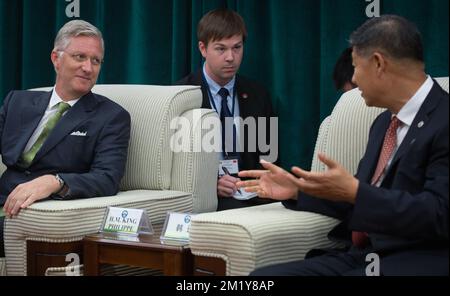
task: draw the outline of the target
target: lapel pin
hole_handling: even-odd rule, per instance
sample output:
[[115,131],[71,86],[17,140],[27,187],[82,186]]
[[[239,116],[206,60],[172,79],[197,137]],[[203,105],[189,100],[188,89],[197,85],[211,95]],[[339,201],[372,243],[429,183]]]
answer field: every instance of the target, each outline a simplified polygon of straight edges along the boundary
[[417,126],[419,127],[417,128],[421,128],[424,124],[424,122],[422,121],[420,121]]
[[241,95],[242,99],[247,99],[248,98],[248,94],[246,93],[244,93]]
[[414,144],[416,140],[415,138],[411,140],[410,145]]

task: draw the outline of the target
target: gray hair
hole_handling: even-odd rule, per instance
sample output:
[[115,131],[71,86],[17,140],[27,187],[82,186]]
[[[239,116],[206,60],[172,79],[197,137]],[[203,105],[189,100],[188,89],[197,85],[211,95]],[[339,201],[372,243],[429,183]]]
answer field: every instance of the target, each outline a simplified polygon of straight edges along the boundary
[[55,39],[54,44],[54,51],[64,51],[68,46],[70,42],[73,37],[83,36],[96,37],[100,39],[103,52],[104,52],[104,42],[101,31],[91,24],[85,21],[81,20],[73,20],[66,23],[59,31]]

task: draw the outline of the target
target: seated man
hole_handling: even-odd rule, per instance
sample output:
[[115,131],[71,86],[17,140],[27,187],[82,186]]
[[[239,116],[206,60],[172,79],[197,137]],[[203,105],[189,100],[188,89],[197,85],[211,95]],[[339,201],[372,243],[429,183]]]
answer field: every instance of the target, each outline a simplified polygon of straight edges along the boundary
[[[218,205],[218,210],[237,208],[257,205],[270,202],[256,197],[248,200],[238,200],[236,196],[237,189],[236,184],[238,171],[261,168],[259,162],[261,155],[273,155],[277,158],[277,147],[275,139],[276,135],[270,135],[270,118],[274,116],[270,96],[266,89],[242,76],[237,74],[244,54],[244,45],[247,35],[247,31],[244,21],[240,15],[233,11],[225,9],[216,9],[203,16],[198,25],[197,34],[199,42],[199,49],[205,61],[203,68],[196,73],[192,73],[176,83],[178,84],[201,85],[203,96],[202,108],[214,108],[220,116],[222,124],[222,154],[219,172],[225,167],[224,173],[219,175],[217,183]],[[259,118],[266,122],[266,142],[270,147],[270,151],[263,153],[259,146],[261,134],[257,132],[261,127]],[[227,117],[235,120],[239,117],[243,120],[254,119],[256,130],[246,129],[237,124],[227,125]],[[232,137],[226,137],[226,129]],[[251,147],[256,147],[253,151]]]
[[239,173],[243,177],[261,177],[256,180],[238,182],[238,186],[244,186],[262,196],[280,200],[289,208],[316,212],[341,219],[342,223],[330,232],[329,237],[348,244],[344,250],[324,250],[319,257],[317,252],[310,252],[305,260],[266,267],[253,271],[254,275],[448,275],[449,229],[449,95],[424,72],[423,49],[420,34],[413,24],[398,16],[387,15],[369,20],[353,33],[350,39],[353,50],[352,56],[355,69],[353,80],[358,86],[367,105],[389,109],[376,118],[371,128],[366,152],[361,160],[355,178],[338,163],[322,154],[318,157],[329,169],[324,172],[307,172],[295,166],[292,170],[293,175],[270,163],[262,164],[268,171],[251,171]]
[[[103,96],[94,94],[90,91],[96,82],[104,56],[104,45],[101,32],[94,26],[84,21],[74,20],[65,24],[57,34],[51,56],[56,73],[56,82],[52,92],[32,91],[13,91],[8,94],[0,111],[0,152],[7,169],[0,178],[0,204],[6,216],[12,217],[35,202],[46,198],[59,199],[67,199],[114,195],[118,192],[119,183],[124,173],[130,134],[130,115],[122,107]],[[3,234],[0,239],[0,256],[4,256]],[[0,217],[0,228],[3,229],[4,217]]]

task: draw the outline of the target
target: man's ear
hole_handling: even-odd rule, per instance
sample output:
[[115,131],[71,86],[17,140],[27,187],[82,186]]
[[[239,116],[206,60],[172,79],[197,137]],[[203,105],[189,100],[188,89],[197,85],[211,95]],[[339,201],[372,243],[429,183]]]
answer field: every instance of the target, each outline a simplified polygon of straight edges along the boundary
[[373,55],[373,61],[375,64],[377,75],[380,75],[385,72],[387,64],[387,61],[384,55],[378,52],[374,52]]
[[59,66],[59,61],[60,57],[57,51],[53,50],[51,53],[51,60],[54,66],[55,71],[58,72]]
[[199,50],[201,53],[204,59],[205,57],[206,59],[207,48],[204,42],[200,41],[199,40],[198,46]]

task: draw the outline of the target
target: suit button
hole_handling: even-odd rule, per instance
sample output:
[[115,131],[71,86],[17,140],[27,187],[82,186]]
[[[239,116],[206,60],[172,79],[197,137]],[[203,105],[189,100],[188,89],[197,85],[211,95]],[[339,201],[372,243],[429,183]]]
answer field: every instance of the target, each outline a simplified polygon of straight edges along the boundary
[[24,172],[26,176],[32,175],[31,174],[31,172],[27,170],[27,171]]

